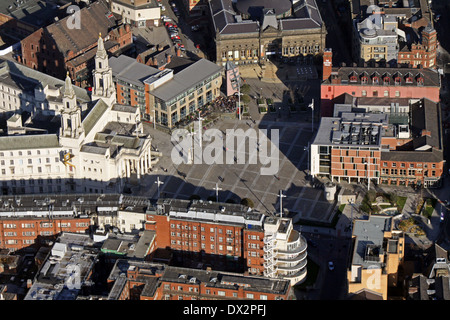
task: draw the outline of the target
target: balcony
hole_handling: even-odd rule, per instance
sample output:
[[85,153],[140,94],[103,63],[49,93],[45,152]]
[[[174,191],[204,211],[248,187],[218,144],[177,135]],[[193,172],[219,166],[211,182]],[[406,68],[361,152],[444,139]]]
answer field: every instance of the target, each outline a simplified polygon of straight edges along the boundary
[[278,256],[277,256],[275,260],[277,261],[279,265],[287,263],[287,264],[292,263],[298,263],[304,260],[307,256],[307,252],[304,252],[292,258],[286,258]]
[[287,275],[283,275],[283,278],[287,280],[290,280],[292,286],[298,284],[302,283],[306,279],[307,273],[307,269],[305,268],[301,270],[294,274]]
[[292,230],[290,238],[288,239],[287,248],[288,249],[278,249],[278,253],[281,254],[299,254],[304,252],[307,248],[307,242],[305,238],[299,234],[297,230]]
[[306,255],[302,258],[304,259],[300,259],[300,263],[298,263],[292,266],[284,266],[279,264],[278,262],[277,266],[278,272],[284,275],[285,274],[291,274],[297,272],[302,269],[306,267],[307,263],[307,259],[305,259]]

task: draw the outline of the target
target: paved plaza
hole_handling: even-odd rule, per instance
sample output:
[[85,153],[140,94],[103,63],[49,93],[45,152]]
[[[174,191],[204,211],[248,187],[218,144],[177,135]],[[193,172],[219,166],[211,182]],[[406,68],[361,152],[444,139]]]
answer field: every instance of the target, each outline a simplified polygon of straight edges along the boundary
[[[220,203],[231,199],[238,204],[242,198],[250,198],[258,211],[270,213],[279,212],[280,208],[279,194],[281,189],[284,196],[282,201],[283,209],[299,213],[303,219],[311,219],[321,221],[330,221],[335,204],[327,201],[321,188],[312,188],[305,178],[308,166],[308,152],[305,148],[311,140],[313,135],[310,123],[263,121],[252,122],[245,120],[221,120],[213,127],[224,132],[228,129],[241,129],[245,132],[248,128],[272,129],[279,129],[279,171],[274,175],[261,175],[260,170],[263,165],[259,161],[255,164],[248,164],[248,144],[245,151],[246,155],[245,164],[185,164],[175,165],[172,161],[170,156],[174,145],[169,134],[153,129],[150,124],[146,124],[145,130],[153,136],[153,144],[163,155],[154,167],[152,172],[140,179],[139,186],[132,187],[133,193],[157,199],[159,191],[161,197],[188,199],[193,195],[198,195],[204,200],[216,195],[216,183],[219,189],[218,196]],[[158,190],[158,178],[161,183]],[[203,148],[208,143],[204,141]]]

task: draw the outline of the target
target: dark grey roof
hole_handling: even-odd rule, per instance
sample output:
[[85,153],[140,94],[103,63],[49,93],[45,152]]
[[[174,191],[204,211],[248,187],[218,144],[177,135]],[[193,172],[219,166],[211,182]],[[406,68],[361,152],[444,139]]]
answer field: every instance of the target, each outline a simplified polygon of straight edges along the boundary
[[317,22],[312,19],[299,18],[297,19],[288,19],[282,20],[280,21],[281,29],[282,30],[289,30],[306,29],[317,28],[321,26],[317,24]]
[[116,78],[135,85],[143,87],[144,85],[144,80],[160,71],[155,68],[138,62],[134,59],[130,57],[124,55],[120,55],[119,57],[110,56],[108,63],[112,70],[114,78]]
[[205,59],[200,59],[173,76],[173,78],[155,89],[150,91],[151,94],[165,101],[169,101],[184,92],[205,80],[221,71],[221,67]]
[[421,162],[438,163],[444,160],[443,151],[441,150],[437,150],[433,148],[431,151],[399,151],[381,152],[381,161],[396,161],[417,162]]
[[248,15],[255,18],[258,18],[262,16],[262,9],[266,8],[267,9],[273,9],[274,13],[278,16],[290,11],[292,4],[290,0],[275,0],[277,1],[271,0],[237,0],[236,4],[236,8],[239,13]]
[[50,1],[35,0],[19,1],[14,1],[2,0],[0,3],[0,13],[4,14],[22,22],[38,27],[42,27],[52,22],[54,18],[58,15],[59,9],[56,4],[56,2]]
[[392,223],[392,218],[383,216],[370,216],[368,220],[356,220],[354,223],[353,236],[356,236],[352,261],[352,265],[360,265],[366,268],[372,265],[380,265],[381,261],[374,259],[369,259],[367,254],[369,248],[377,248],[382,251],[383,249],[384,232],[388,232],[391,231]]
[[[247,14],[254,16],[256,15],[255,19],[260,19],[263,14],[263,9],[274,9],[276,16],[284,12],[290,11],[290,1],[283,0],[279,1],[273,0],[263,0],[259,1],[251,0],[241,0],[236,5],[238,12],[235,11],[231,0],[211,0],[209,3],[214,30],[224,35],[233,34],[242,34],[255,33],[260,31],[259,26],[259,21],[249,20],[241,20],[240,13]],[[294,7],[295,12],[293,18],[285,18],[279,19],[281,30],[292,30],[303,29],[320,28],[323,22],[315,0],[298,0]],[[259,15],[254,12],[255,8],[261,12]],[[235,18],[238,17],[239,21]]]
[[[418,80],[421,76],[423,80],[423,86],[428,87],[440,87],[440,76],[437,70],[431,69],[409,68],[403,68],[401,67],[397,68],[375,67],[352,67],[350,66],[346,67],[340,67],[334,68],[331,77],[323,82],[327,85],[332,85],[331,79],[337,79],[340,86],[341,84],[357,85],[367,85],[361,82],[362,76],[365,75],[368,77],[368,84],[372,85],[371,78],[376,72],[379,76],[379,86],[384,86],[383,81],[384,76],[390,76],[390,85],[394,87],[394,77],[399,77],[400,82],[397,86],[408,86],[413,87],[418,86]],[[406,79],[408,74],[412,77],[412,83],[406,83]],[[356,82],[350,82],[350,78],[352,75],[356,76]]]
[[211,287],[229,289],[236,289],[236,286],[244,287],[246,291],[280,294],[286,294],[290,287],[289,280],[281,279],[274,279],[262,277],[250,276],[245,276],[238,274],[228,273],[216,271],[211,271],[187,268],[168,266],[165,271],[163,276],[161,277],[161,281],[167,281],[181,283],[189,283],[193,281],[197,281],[200,282],[207,287]]
[[[414,148],[418,148],[422,146],[427,145],[438,149],[442,149],[441,138],[442,134],[441,127],[441,122],[439,109],[441,105],[425,98],[411,105],[411,129],[414,141]],[[431,134],[422,134],[423,129]]]

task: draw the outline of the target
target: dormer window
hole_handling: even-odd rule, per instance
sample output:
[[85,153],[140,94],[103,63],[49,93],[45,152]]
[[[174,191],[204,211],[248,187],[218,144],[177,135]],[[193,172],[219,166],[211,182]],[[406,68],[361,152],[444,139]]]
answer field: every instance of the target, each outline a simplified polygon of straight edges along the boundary
[[385,76],[383,79],[384,86],[385,85],[389,85],[390,83],[390,77],[389,76]]
[[401,80],[400,75],[399,77],[398,75],[394,77],[395,86],[396,85],[400,85],[401,84]]
[[423,86],[424,84],[424,79],[422,74],[420,73],[419,73],[416,79],[418,87],[419,86]]
[[379,80],[378,76],[374,76],[372,79],[373,84],[378,85],[379,84]]
[[413,78],[409,75],[405,78],[405,82],[408,84],[412,84],[413,82]]
[[352,72],[349,76],[349,81],[352,82],[357,82],[357,76],[355,72]]
[[361,83],[363,84],[367,84],[368,83],[368,79],[367,76],[362,76],[361,79]]

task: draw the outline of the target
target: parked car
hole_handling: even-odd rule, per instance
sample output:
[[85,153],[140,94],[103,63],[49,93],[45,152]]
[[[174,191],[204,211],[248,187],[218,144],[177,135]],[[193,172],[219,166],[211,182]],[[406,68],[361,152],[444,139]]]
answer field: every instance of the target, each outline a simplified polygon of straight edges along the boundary
[[171,22],[172,20],[172,19],[168,17],[163,15],[162,17],[161,15],[161,17],[164,23],[165,22]]
[[328,267],[330,271],[334,270],[334,263],[331,261],[328,262]]

